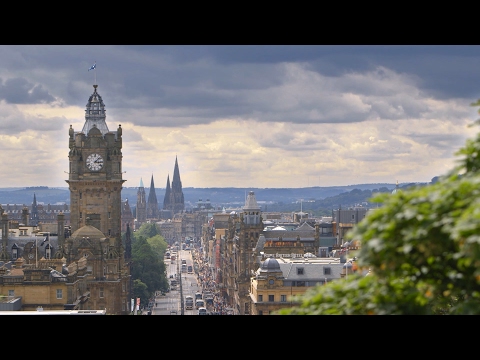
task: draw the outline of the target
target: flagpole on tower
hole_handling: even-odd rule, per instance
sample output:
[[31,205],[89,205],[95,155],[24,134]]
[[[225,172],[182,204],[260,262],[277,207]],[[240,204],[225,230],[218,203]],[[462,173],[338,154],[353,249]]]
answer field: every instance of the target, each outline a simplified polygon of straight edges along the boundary
[[88,70],[88,71],[93,70],[94,70],[94,85],[96,85],[96,62],[95,60],[94,65],[91,66]]

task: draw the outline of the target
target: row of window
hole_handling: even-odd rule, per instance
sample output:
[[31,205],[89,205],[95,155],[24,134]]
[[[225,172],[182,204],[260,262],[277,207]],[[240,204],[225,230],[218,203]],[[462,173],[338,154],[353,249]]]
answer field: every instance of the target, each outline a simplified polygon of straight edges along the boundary
[[[323,267],[323,274],[326,275],[331,275],[331,267]],[[297,275],[304,275],[304,268],[302,267],[298,267],[297,270]]]
[[[268,295],[268,302],[275,302],[275,295]],[[280,295],[280,302],[287,302],[287,295]],[[263,295],[258,295],[258,302],[263,302]]]
[[[57,289],[56,292],[56,299],[62,299],[63,297],[63,289]],[[105,288],[101,287],[99,289],[99,298],[104,298],[104,289]],[[14,290],[8,290],[8,296],[10,297],[14,297],[15,295]],[[124,291],[124,287],[123,285],[123,289]]]
[[[63,299],[63,290],[61,289],[57,289],[56,292],[56,299]],[[15,295],[14,290],[8,290],[8,296],[10,297],[14,297]]]

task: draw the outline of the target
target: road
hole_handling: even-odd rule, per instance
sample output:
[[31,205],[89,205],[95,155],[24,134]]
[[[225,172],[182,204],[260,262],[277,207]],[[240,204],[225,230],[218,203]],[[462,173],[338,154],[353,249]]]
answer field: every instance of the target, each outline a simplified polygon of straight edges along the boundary
[[167,266],[167,278],[171,281],[170,275],[176,276],[181,274],[181,280],[178,277],[179,283],[176,290],[172,290],[164,295],[155,296],[155,303],[152,309],[152,315],[175,315],[174,312],[178,315],[197,315],[197,311],[195,307],[191,310],[182,309],[182,298],[185,299],[185,296],[190,295],[195,299],[195,292],[200,291],[201,293],[201,288],[198,286],[195,273],[189,274],[185,272],[181,273],[181,259],[185,259],[187,263],[193,266],[193,259],[190,251],[182,250],[178,250],[176,259],[173,263],[168,259],[164,259]]

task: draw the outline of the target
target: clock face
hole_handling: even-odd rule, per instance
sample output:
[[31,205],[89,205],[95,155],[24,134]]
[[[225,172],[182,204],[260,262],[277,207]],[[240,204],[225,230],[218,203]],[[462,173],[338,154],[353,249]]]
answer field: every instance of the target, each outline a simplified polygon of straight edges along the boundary
[[33,259],[34,255],[32,254],[30,254],[28,255],[29,259]]
[[88,156],[86,160],[86,164],[88,168],[89,169],[93,171],[97,171],[101,169],[103,166],[103,160],[102,156],[96,153],[93,153]]

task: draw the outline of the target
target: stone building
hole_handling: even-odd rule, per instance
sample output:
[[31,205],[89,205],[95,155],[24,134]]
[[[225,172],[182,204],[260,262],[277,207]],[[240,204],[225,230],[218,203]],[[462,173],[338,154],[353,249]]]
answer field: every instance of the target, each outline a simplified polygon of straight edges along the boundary
[[[76,133],[70,124],[69,133],[69,176],[67,182],[70,193],[70,226],[66,226],[64,213],[58,213],[56,235],[50,232],[42,239],[37,232],[23,233],[16,237],[10,235],[8,213],[2,210],[1,218],[2,234],[0,256],[2,263],[1,295],[13,297],[21,294],[24,310],[37,305],[47,306],[62,303],[66,309],[106,309],[107,314],[128,314],[130,310],[130,265],[125,259],[125,250],[122,244],[121,231],[122,202],[121,193],[123,181],[122,174],[122,129],[119,124],[117,131],[109,131],[106,121],[105,104],[97,91],[98,85],[93,85],[94,90],[87,103],[85,113],[85,121],[82,131]],[[62,294],[65,290],[66,296],[53,298],[45,294]],[[43,300],[28,292],[44,293]],[[66,283],[65,287],[60,287],[59,283]]]
[[295,257],[293,258],[279,258],[269,257],[264,260],[251,278],[250,297],[252,305],[250,315],[268,315],[277,310],[298,305],[294,300],[294,296],[301,295],[313,287],[319,285],[341,278],[344,267],[344,263],[338,258]]

